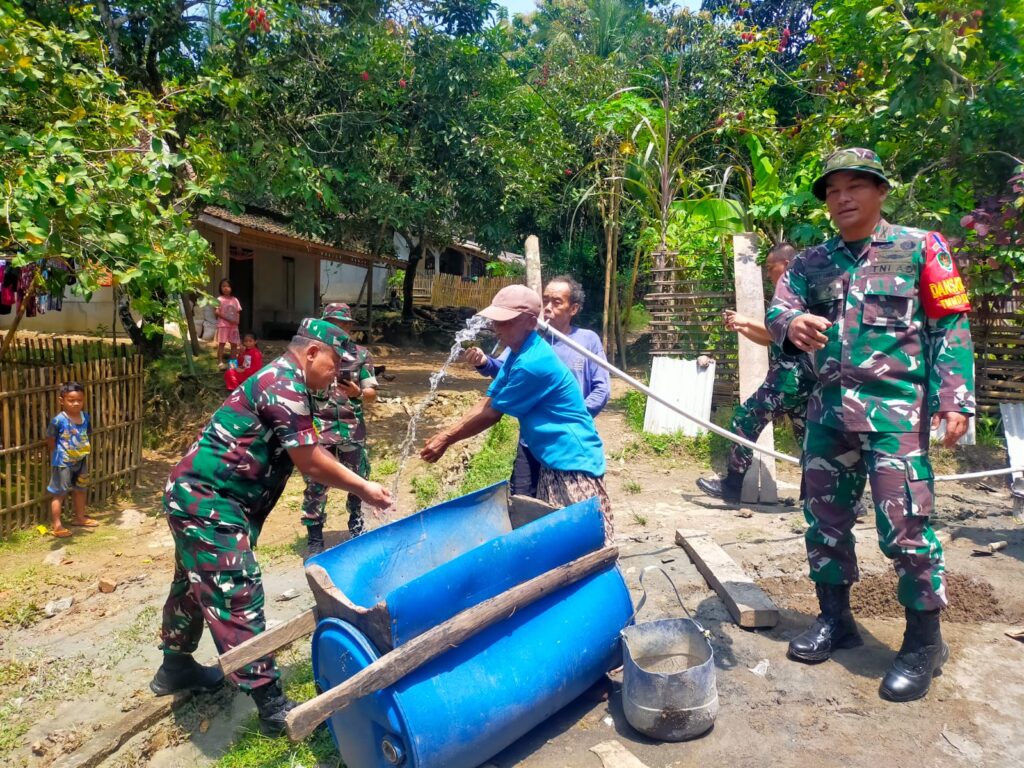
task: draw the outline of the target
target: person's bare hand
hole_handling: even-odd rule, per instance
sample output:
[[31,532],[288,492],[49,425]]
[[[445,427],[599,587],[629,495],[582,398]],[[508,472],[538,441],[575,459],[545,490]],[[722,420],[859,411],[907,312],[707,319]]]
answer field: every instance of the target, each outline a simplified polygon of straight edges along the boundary
[[362,393],[360,386],[356,383],[352,381],[340,381],[339,386],[341,390],[345,395],[347,397],[351,399],[360,397]]
[[462,359],[466,362],[475,367],[482,367],[487,361],[487,355],[478,347],[471,347],[463,351]]
[[942,420],[946,420],[946,430],[942,442],[945,448],[952,448],[967,431],[969,424],[969,415],[959,412],[951,411],[949,412],[941,412],[933,415],[931,419],[931,429],[937,429]]
[[730,331],[736,331],[735,322],[738,314],[735,310],[729,309],[723,310],[723,321],[726,329]]
[[389,508],[393,504],[390,490],[376,482],[368,481],[360,498],[372,506],[373,510],[375,516],[379,517],[381,510]]
[[822,333],[832,326],[832,322],[820,316],[809,314],[800,314],[790,322],[788,333],[788,339],[802,351],[811,352],[823,349],[829,339]]
[[420,453],[421,459],[429,463],[435,463],[443,456],[449,446],[448,436],[443,432],[436,434],[427,440]]

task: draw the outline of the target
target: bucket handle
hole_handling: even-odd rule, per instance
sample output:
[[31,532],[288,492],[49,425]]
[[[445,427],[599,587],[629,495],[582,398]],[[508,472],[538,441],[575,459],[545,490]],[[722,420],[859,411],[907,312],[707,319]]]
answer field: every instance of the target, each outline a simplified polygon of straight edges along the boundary
[[686,607],[683,602],[676,586],[672,579],[664,569],[657,565],[651,565],[644,568],[641,572],[639,578],[639,584],[643,593],[641,598],[627,624],[632,623],[645,604],[648,596],[646,588],[644,585],[644,577],[648,571],[657,570],[663,574],[671,587],[677,599],[678,604],[688,618],[699,630],[703,634],[707,640],[711,641],[711,633],[702,626],[692,615]]

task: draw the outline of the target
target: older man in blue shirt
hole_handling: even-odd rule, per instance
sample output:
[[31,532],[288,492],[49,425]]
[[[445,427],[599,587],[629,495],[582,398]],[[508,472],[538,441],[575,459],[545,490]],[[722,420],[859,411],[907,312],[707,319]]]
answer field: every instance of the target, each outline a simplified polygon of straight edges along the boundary
[[[600,338],[592,331],[572,326],[572,321],[582,308],[585,295],[582,287],[573,277],[562,275],[549,281],[543,292],[543,315],[550,326],[601,358],[606,358]],[[574,375],[583,395],[586,409],[595,418],[607,403],[610,395],[610,378],[608,372],[558,338],[550,338],[549,342],[556,353]],[[510,481],[512,493],[536,497],[540,470],[540,464],[525,440],[521,438]],[[481,375],[493,378],[497,376],[509,354],[508,348],[497,358],[486,355],[480,348],[470,348],[462,358],[473,365]]]
[[575,376],[554,351],[536,332],[537,320],[542,310],[541,300],[535,291],[521,285],[512,285],[500,290],[480,315],[490,319],[498,339],[509,348],[509,353],[483,399],[457,424],[436,434],[427,440],[420,454],[425,461],[436,462],[452,444],[480,433],[499,421],[504,413],[519,420],[521,436],[540,465],[536,497],[555,506],[564,506],[596,496],[600,501],[608,539],[612,536],[611,506],[604,485],[605,463],[603,447]]

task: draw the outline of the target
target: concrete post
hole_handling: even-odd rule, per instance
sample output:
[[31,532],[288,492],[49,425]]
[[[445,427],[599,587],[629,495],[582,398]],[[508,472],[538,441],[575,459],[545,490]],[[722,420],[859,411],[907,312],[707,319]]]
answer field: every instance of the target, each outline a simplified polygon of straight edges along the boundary
[[[765,303],[762,272],[757,263],[758,239],[755,233],[744,233],[733,236],[736,308],[740,314],[763,321],[765,313]],[[739,389],[741,402],[749,397],[764,381],[768,371],[769,361],[768,349],[739,335],[738,359],[739,363]],[[741,500],[748,503],[778,503],[775,459],[755,452],[752,465],[744,479]],[[769,423],[757,440],[758,445],[774,449],[773,425]]]
[[542,295],[542,290],[543,284],[541,270],[539,240],[537,236],[531,235],[526,239],[525,246],[526,276],[526,282],[527,286],[535,290],[538,295]]

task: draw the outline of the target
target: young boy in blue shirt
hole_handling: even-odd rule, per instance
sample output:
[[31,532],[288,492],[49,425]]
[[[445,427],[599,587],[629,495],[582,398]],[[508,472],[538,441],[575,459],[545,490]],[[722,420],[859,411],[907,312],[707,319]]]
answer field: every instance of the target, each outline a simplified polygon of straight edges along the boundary
[[65,497],[71,492],[74,517],[71,526],[91,528],[99,526],[98,522],[86,516],[86,497],[88,486],[88,456],[90,452],[91,422],[88,413],[83,410],[85,400],[83,384],[72,381],[61,386],[60,401],[62,411],[50,421],[47,431],[47,444],[51,453],[51,477],[47,491],[53,495],[51,502],[51,529],[54,536],[60,538],[70,537],[72,532],[62,526],[61,515]]

